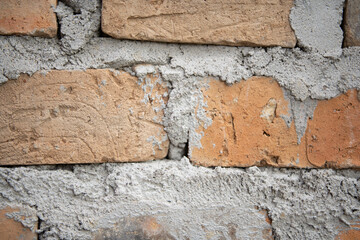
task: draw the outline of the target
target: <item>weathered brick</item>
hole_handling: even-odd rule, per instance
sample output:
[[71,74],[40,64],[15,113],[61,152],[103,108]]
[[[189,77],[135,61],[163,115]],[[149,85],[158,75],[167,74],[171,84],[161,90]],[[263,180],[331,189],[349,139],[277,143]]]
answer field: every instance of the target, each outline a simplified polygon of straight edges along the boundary
[[360,239],[360,222],[358,221],[356,222],[350,222],[350,225],[345,228],[341,228],[338,234],[335,238],[335,240],[353,240]]
[[315,110],[313,119],[308,121],[308,127],[306,135],[308,160],[315,166],[320,167],[334,167],[345,168],[349,167],[360,166],[360,102],[357,97],[357,90],[350,90],[346,93],[327,101],[319,101],[319,102]]
[[276,81],[270,78],[260,77],[254,77],[246,81],[229,86],[217,80],[209,80],[209,89],[203,89],[204,96],[207,103],[207,116],[212,119],[212,124],[205,129],[202,125],[196,131],[202,135],[200,148],[196,139],[190,139],[190,159],[197,164],[207,166],[238,166],[242,167],[268,165],[282,167],[332,167],[337,168],[360,167],[360,103],[358,99],[356,90],[350,90],[346,93],[330,100],[319,101],[314,113],[313,119],[308,119],[308,126],[305,134],[302,138],[300,144],[297,143],[297,135],[293,121],[288,127],[283,117],[289,115],[289,104],[284,98],[282,90]]
[[185,1],[174,1],[154,0],[150,1],[142,0],[131,1],[113,0],[103,0],[102,17],[102,30],[114,38],[167,42],[213,44],[229,45],[236,46],[273,46],[294,47],[296,43],[296,39],[293,31],[290,26],[289,19],[290,10],[293,4],[293,0],[287,0],[283,1],[275,0],[262,0],[258,1],[244,0],[239,1],[231,0]]
[[205,130],[202,126],[198,130],[199,134],[202,130],[205,134],[201,139],[202,148],[198,148],[191,140],[190,142],[191,160],[198,164],[209,166],[239,166],[244,167],[256,165],[289,166],[306,166],[307,163],[301,155],[305,146],[297,144],[297,136],[293,122],[289,128],[281,116],[284,115],[289,115],[288,103],[284,98],[282,90],[276,81],[270,78],[262,77],[255,77],[229,87],[223,82],[215,80],[210,80],[208,89],[203,91],[208,107],[206,108],[208,115],[212,120],[212,124]]
[[34,1],[22,0],[0,0],[0,35],[27,35],[45,37],[55,37],[57,33],[57,25],[56,16],[53,10],[56,6],[57,2],[56,0],[38,0]]
[[360,46],[360,0],[348,0],[346,1],[344,24],[344,29],[345,35],[344,44],[346,47],[349,46]]
[[162,109],[167,100],[167,89],[165,83],[161,81],[157,73],[149,74],[142,80],[122,71],[100,70],[74,71],[51,71],[47,73],[38,72],[31,77],[23,75],[17,80],[9,81],[0,87],[0,134],[1,138],[0,149],[0,164],[47,164],[70,163],[114,162],[143,161],[163,158],[167,155],[168,143],[167,136],[161,124],[163,113]]
[[5,208],[0,210],[0,239],[7,240],[17,239],[26,240],[36,240],[37,238],[36,230],[37,228],[37,224],[34,224],[33,229],[28,228],[23,226],[20,222],[16,221],[8,216],[6,215],[16,212],[17,212],[21,211],[17,208],[13,208],[7,207]]

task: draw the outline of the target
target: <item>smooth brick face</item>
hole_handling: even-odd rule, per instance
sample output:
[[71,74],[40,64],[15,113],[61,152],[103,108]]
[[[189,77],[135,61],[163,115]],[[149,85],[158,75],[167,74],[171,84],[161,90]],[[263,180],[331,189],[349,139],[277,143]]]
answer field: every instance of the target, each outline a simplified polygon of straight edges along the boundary
[[34,225],[33,230],[26,228],[19,222],[15,221],[15,220],[8,217],[7,214],[10,214],[14,212],[18,212],[19,210],[20,209],[15,209],[8,207],[5,208],[0,210],[0,239],[5,240],[36,240],[37,238],[37,234],[35,233],[37,225]]
[[209,88],[203,91],[208,107],[206,108],[207,114],[212,120],[212,124],[206,129],[202,127],[198,128],[197,132],[203,135],[201,142],[202,147],[198,148],[197,143],[190,138],[190,156],[192,161],[197,164],[207,166],[238,166],[243,167],[268,165],[282,167],[327,167],[344,168],[360,166],[360,106],[356,90],[351,90],[347,93],[330,100],[319,101],[312,120],[308,120],[308,127],[305,134],[302,138],[300,144],[297,143],[297,136],[293,121],[289,128],[281,116],[289,116],[289,104],[284,98],[283,93],[277,82],[271,78],[259,77],[254,77],[246,81],[229,86],[222,82],[215,80],[209,80]]
[[306,135],[307,139],[307,155],[310,162],[317,167],[330,167],[332,166],[345,168],[355,166],[360,166],[360,103],[357,97],[357,90],[350,90],[345,94],[341,95],[333,99],[326,101],[320,101],[315,111],[313,120],[308,120],[308,131]]
[[30,77],[23,75],[18,80],[10,81],[0,87],[0,135],[2,140],[0,144],[0,164],[43,164],[117,162],[143,161],[163,158],[167,155],[168,143],[167,136],[161,124],[163,113],[162,107],[168,100],[163,96],[167,91],[165,84],[160,82],[157,74],[148,74],[146,86],[137,78],[125,72],[114,72],[110,70],[88,70],[86,71],[51,71],[45,74],[39,72]]
[[168,42],[187,43],[216,44],[238,46],[273,46],[294,47],[296,43],[296,39],[289,22],[289,16],[290,10],[293,4],[293,0],[278,1],[280,0],[262,0],[258,1],[246,0],[237,1],[233,0],[182,1],[146,0],[124,1],[122,0],[103,0],[102,19],[102,30],[114,38]]
[[344,44],[346,47],[349,46],[360,46],[360,0],[348,0],[346,1],[345,14],[344,25],[345,35]]
[[0,35],[27,35],[45,37],[55,37],[57,33],[57,25],[56,16],[51,6],[56,7],[57,1],[55,0],[37,0],[33,1],[25,0],[0,0]]

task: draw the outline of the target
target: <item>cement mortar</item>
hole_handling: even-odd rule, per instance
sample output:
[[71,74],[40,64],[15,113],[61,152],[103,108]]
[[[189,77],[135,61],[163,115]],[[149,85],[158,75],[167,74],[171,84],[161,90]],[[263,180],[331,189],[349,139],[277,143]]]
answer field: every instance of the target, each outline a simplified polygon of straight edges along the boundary
[[[317,100],[332,98],[352,88],[360,89],[360,48],[356,47],[341,49],[342,35],[339,34],[343,1],[339,0],[329,3],[321,1],[296,1],[291,13],[291,22],[300,45],[305,51],[299,48],[287,49],[278,47],[270,48],[261,48],[185,45],[129,41],[98,37],[100,25],[100,1],[92,1],[60,0],[56,10],[60,23],[60,39],[48,39],[28,37],[0,36],[0,60],[0,83],[19,77],[20,73],[32,74],[38,70],[64,69],[110,68],[132,72],[132,66],[139,64],[150,64],[161,71],[164,79],[172,85],[169,101],[165,113],[164,125],[171,141],[170,158],[179,159],[184,155],[187,142],[191,136],[200,147],[201,136],[193,130],[201,123],[211,124],[204,114],[203,108],[207,104],[202,100],[200,79],[210,76],[215,77],[230,85],[253,76],[269,76],[275,78],[287,93],[290,103],[290,117],[283,117],[287,124],[294,119],[299,143],[305,131],[308,119],[311,115]],[[303,31],[305,25],[309,26],[312,31]],[[195,107],[199,109],[195,115]],[[330,21],[327,16],[333,16]],[[319,19],[318,24],[313,19]]]
[[341,27],[344,4],[345,0],[332,0],[334,1],[320,0],[311,1],[305,0],[295,0],[294,6],[290,15],[291,25],[295,32],[298,41],[298,45],[304,48],[306,51],[317,52],[327,57],[331,57],[336,58],[340,56],[342,51],[343,33]]
[[173,157],[176,158],[181,157],[190,134],[196,134],[192,130],[202,119],[196,119],[194,115],[195,106],[199,105],[206,106],[199,101],[202,97],[199,90],[200,84],[194,84],[195,79],[200,79],[211,75],[230,84],[255,75],[269,76],[275,78],[284,89],[288,91],[293,100],[291,105],[299,138],[305,133],[307,117],[313,113],[309,112],[305,117],[299,113],[300,109],[294,107],[302,104],[294,101],[309,102],[318,99],[330,99],[351,88],[360,89],[360,72],[358,67],[360,63],[360,48],[356,47],[345,49],[340,58],[334,59],[327,58],[317,53],[304,52],[297,48],[293,49],[273,48],[264,49],[260,48],[244,48],[213,46],[200,46],[133,42],[135,41],[122,41],[105,38],[95,38],[89,42],[86,48],[73,55],[69,55],[62,50],[61,43],[54,39],[47,39],[24,37],[0,37],[0,45],[2,49],[0,57],[3,61],[2,67],[3,81],[18,77],[20,73],[31,74],[39,70],[103,68],[128,69],[137,64],[142,63],[151,64],[167,71],[181,71],[180,75],[172,76],[162,71],[164,79],[172,83],[172,90],[166,111],[166,118],[164,122],[172,144],[172,152],[180,152]]
[[[100,1],[92,1],[91,7],[90,4],[84,4],[84,7],[82,7],[79,1],[66,0],[65,3],[59,1],[58,5],[56,9],[56,13],[59,21],[60,29],[61,40],[60,40],[62,49],[65,53],[70,54],[77,52],[84,47],[91,38],[99,35],[100,29],[101,8]],[[70,7],[66,6],[67,3]]]
[[255,234],[255,238],[261,238],[259,233],[266,224],[265,219],[254,207],[267,210],[275,237],[279,239],[333,239],[340,229],[360,217],[360,204],[358,199],[360,191],[359,172],[350,170],[335,171],[331,170],[299,170],[264,168],[253,167],[246,169],[217,168],[213,169],[192,166],[184,157],[181,161],[164,160],[142,163],[88,165],[0,168],[0,179],[1,205],[17,203],[35,210],[41,222],[39,231],[41,239],[91,239],[94,235],[104,232],[114,231],[114,227],[129,217],[155,217],[160,225],[166,230],[168,235],[176,239],[206,239],[205,231],[200,227],[205,225],[207,230],[217,232],[213,239],[225,238],[230,240],[231,230],[223,227],[233,223],[237,239],[246,238],[250,234]]
[[[234,224],[236,238],[246,238],[250,234],[258,237],[259,232],[266,224],[254,206],[267,210],[272,222],[273,232],[278,239],[332,239],[340,229],[359,218],[359,172],[347,170],[312,170],[260,168],[234,169],[193,167],[184,157],[182,161],[161,160],[147,163],[0,168],[0,205],[21,205],[30,213],[35,211],[41,221],[39,233],[41,239],[89,239],[103,231],[112,234],[117,223],[127,222],[128,217],[155,216],[160,224],[166,227],[169,238],[182,239],[206,239],[201,223],[206,223],[207,230],[215,233],[214,238],[231,239],[232,230],[221,226]],[[127,71],[142,78],[145,71],[135,67],[140,64],[146,64],[151,71],[159,71],[163,81],[167,81],[170,89],[169,100],[165,110],[164,125],[171,143],[169,158],[179,159],[186,154],[186,146],[190,138],[200,144],[201,135],[193,131],[200,124],[211,124],[204,111],[205,104],[200,87],[206,87],[202,80],[210,75],[231,85],[254,76],[269,76],[275,78],[283,89],[285,97],[289,100],[290,112],[288,116],[281,116],[288,125],[294,120],[299,142],[318,100],[332,98],[352,88],[360,89],[360,47],[341,48],[342,40],[341,24],[343,0],[331,1],[296,1],[291,13],[291,24],[295,32],[299,47],[292,49],[187,45],[117,40],[100,36],[100,1],[62,0],[56,10],[60,26],[60,39],[49,39],[29,37],[0,36],[0,83],[19,77],[20,73],[32,74],[37,71],[45,71],[53,69],[67,69],[108,68]],[[24,212],[12,217],[28,227],[36,220],[22,217],[28,215]],[[259,230],[251,230],[255,226],[259,226]]]

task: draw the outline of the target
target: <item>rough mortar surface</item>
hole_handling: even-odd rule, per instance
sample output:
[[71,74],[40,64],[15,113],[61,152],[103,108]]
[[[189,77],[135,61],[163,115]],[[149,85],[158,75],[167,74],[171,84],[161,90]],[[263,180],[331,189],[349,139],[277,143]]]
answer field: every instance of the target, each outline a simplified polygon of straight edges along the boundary
[[26,167],[10,168],[0,168],[0,178],[1,206],[16,202],[36,210],[40,223],[39,234],[41,239],[92,239],[97,236],[125,236],[130,231],[139,232],[145,234],[143,229],[133,228],[131,223],[140,222],[139,228],[147,222],[169,239],[209,239],[230,238],[241,239],[252,235],[256,239],[262,238],[263,230],[270,230],[264,214],[259,213],[260,209],[266,210],[271,222],[272,233],[276,239],[333,239],[341,229],[350,229],[350,223],[358,220],[360,216],[360,204],[358,198],[360,189],[359,172],[350,170],[296,170],[252,167],[247,169],[228,169],[218,167],[214,169],[192,166],[187,159],[183,157],[182,161],[158,161],[139,163],[88,165]]
[[[288,94],[293,103],[291,108],[295,119],[296,129],[300,138],[305,133],[307,119],[314,108],[313,99],[330,99],[352,88],[360,89],[360,71],[358,67],[360,62],[360,49],[355,47],[344,49],[342,55],[336,59],[327,58],[321,55],[304,52],[297,48],[293,49],[271,48],[266,49],[207,46],[183,46],[166,44],[120,41],[104,38],[95,38],[88,43],[86,49],[72,55],[67,55],[62,49],[60,44],[57,40],[25,37],[0,37],[0,45],[2,49],[0,56],[2,60],[0,78],[2,82],[19,77],[20,73],[32,74],[38,70],[55,69],[68,69],[107,68],[123,69],[133,73],[131,66],[141,63],[147,63],[159,68],[162,73],[163,79],[172,83],[172,89],[166,111],[167,116],[164,121],[172,145],[178,148],[175,152],[181,152],[188,139],[189,129],[197,126],[199,120],[191,113],[191,106],[196,106],[200,104],[202,97],[199,91],[201,77],[214,76],[230,84],[257,75],[273,77]],[[310,110],[307,114],[294,106],[301,105]],[[175,72],[176,77],[172,77],[172,72]],[[171,119],[171,122],[167,122],[166,118]]]
[[[252,167],[244,169],[194,167],[184,157],[182,161],[165,160],[142,163],[7,167],[0,168],[0,207],[22,208],[21,213],[9,216],[28,228],[39,220],[39,239],[97,239],[122,237],[126,239],[132,231],[137,238],[196,239],[246,238],[250,235],[255,238],[296,239],[330,239],[356,236],[360,217],[359,190],[359,171],[349,170],[281,169]],[[223,81],[228,85],[244,82],[254,76],[272,77],[279,85],[287,102],[288,114],[281,116],[289,128],[294,122],[298,144],[303,144],[308,126],[315,123],[310,121],[315,115],[319,102],[341,96],[350,89],[360,89],[360,47],[340,48],[343,41],[341,27],[343,1],[296,0],[290,14],[290,23],[297,40],[297,47],[290,49],[275,47],[264,48],[187,45],[119,40],[106,37],[100,30],[100,0],[59,0],[56,11],[59,27],[58,38],[51,39],[34,37],[0,36],[0,83],[6,83],[2,87],[23,75],[44,74],[51,70],[65,70],[110,69],[127,73],[146,83],[148,75],[159,73],[158,79],[166,83],[169,93],[162,123],[170,141],[169,158],[180,159],[186,154],[190,138],[195,146],[201,146],[202,134],[194,131],[201,126],[207,128],[213,123],[205,110],[208,104],[201,90],[210,86],[203,79],[212,79],[219,84]],[[273,101],[267,101],[262,111],[265,121],[273,119]],[[335,122],[330,127],[334,133],[342,135],[336,129]],[[158,143],[149,137],[149,143],[156,147]],[[332,122],[335,116],[330,117],[323,122]],[[39,218],[22,218],[34,214]],[[314,164],[322,165],[315,156]],[[310,135],[309,141],[317,140]],[[340,111],[349,111],[344,107]],[[333,148],[339,147],[334,143]]]
[[341,28],[343,9],[345,0],[336,0],[332,1],[322,0],[315,1],[295,0],[295,6],[291,12],[290,18],[292,27],[295,31],[297,37],[298,45],[310,51],[319,53],[325,56],[332,57],[337,57],[341,55],[341,50],[343,39],[343,32]]

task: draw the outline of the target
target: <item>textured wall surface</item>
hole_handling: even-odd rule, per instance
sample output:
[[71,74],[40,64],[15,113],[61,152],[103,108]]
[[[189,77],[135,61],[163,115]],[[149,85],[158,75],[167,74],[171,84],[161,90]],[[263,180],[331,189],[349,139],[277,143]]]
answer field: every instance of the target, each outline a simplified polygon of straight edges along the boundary
[[[161,122],[168,95],[166,83],[160,82],[157,73],[150,74],[143,79],[138,79],[125,72],[98,69],[83,71],[52,71],[45,73],[36,73],[30,78],[26,75],[21,76],[18,80],[9,82],[0,88],[0,96],[3,106],[0,112],[2,117],[0,135],[4,138],[0,146],[1,164],[47,164],[104,162],[115,161],[141,161],[165,158],[168,152],[169,142]],[[137,68],[145,67],[138,64]]]
[[[40,25],[29,24],[21,33],[11,26],[10,32],[1,32],[9,22],[0,18],[0,120],[0,233],[8,233],[11,239],[286,239],[360,239],[360,172],[360,50],[353,37],[358,35],[356,12],[360,4],[358,0],[262,1],[204,1],[195,6],[189,0],[172,8],[174,1],[59,0],[56,6],[50,1],[41,1],[56,19],[50,34],[45,35]],[[36,13],[37,7],[24,1],[0,1],[0,12],[16,16],[19,12]],[[47,21],[45,13],[42,20]]]
[[289,17],[290,8],[293,6],[293,0],[277,1],[270,0],[252,1],[244,0],[240,1],[228,0],[188,1],[166,1],[162,0],[154,1],[136,0],[138,1],[107,0],[103,0],[102,23],[102,30],[106,33],[116,38],[170,42],[193,43],[214,44],[240,46],[242,45],[265,46],[273,46],[294,47],[296,43],[296,39],[293,31],[290,26]]
[[0,35],[27,35],[43,37],[55,37],[57,33],[57,25],[56,16],[53,10],[56,8],[56,0],[39,0],[31,2],[32,1],[18,1],[12,0],[8,1],[2,0],[0,10]]

